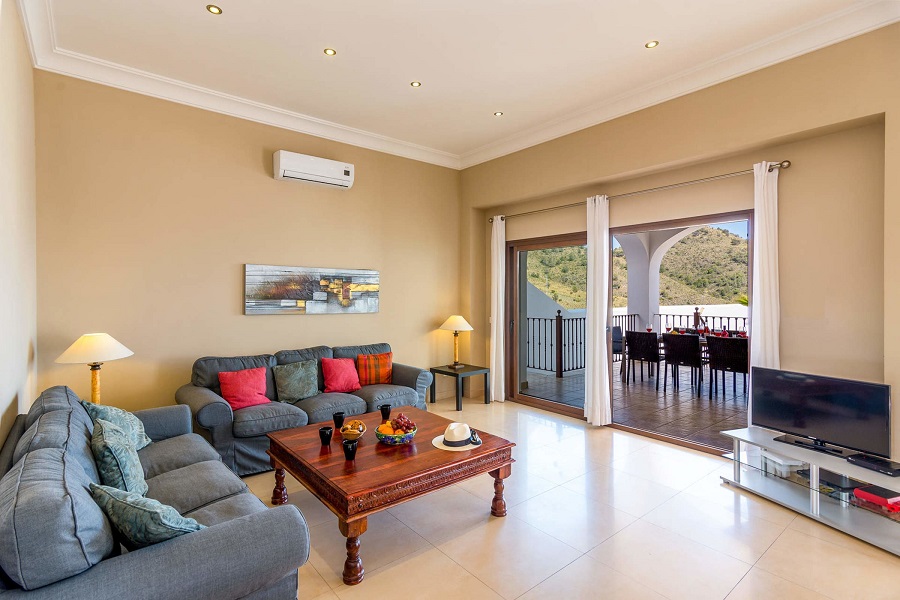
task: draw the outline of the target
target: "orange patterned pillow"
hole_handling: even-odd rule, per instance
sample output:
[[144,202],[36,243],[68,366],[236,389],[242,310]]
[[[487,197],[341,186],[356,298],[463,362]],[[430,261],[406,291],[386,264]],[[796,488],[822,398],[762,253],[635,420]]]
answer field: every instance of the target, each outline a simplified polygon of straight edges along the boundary
[[380,354],[361,354],[357,356],[357,368],[361,385],[384,384],[388,384],[392,383],[392,352]]

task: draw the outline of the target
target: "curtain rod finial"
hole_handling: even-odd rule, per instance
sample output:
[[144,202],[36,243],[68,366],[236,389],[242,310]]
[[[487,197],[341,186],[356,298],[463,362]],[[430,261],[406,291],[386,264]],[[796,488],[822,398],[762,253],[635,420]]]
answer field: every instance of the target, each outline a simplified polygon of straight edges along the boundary
[[769,173],[770,172],[777,168],[778,169],[789,169],[792,163],[788,160],[785,160],[777,163],[771,163],[768,169]]

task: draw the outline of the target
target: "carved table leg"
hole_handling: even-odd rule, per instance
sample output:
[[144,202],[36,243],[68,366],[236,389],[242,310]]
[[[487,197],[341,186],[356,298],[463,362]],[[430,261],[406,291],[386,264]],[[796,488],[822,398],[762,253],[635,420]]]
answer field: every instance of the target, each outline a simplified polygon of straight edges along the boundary
[[503,497],[504,486],[503,479],[507,478],[511,472],[511,465],[507,465],[496,470],[488,472],[494,479],[494,497],[491,504],[491,514],[496,517],[505,517],[507,513],[506,503]]
[[278,464],[274,462],[275,472],[275,487],[274,487],[271,501],[273,505],[280,505],[288,503],[288,495],[284,484],[285,476],[285,469]]
[[359,583],[363,580],[365,573],[359,552],[360,546],[359,538],[367,529],[367,518],[348,523],[339,518],[339,528],[341,532],[347,539],[346,544],[347,554],[342,575],[343,581],[346,585],[355,585]]

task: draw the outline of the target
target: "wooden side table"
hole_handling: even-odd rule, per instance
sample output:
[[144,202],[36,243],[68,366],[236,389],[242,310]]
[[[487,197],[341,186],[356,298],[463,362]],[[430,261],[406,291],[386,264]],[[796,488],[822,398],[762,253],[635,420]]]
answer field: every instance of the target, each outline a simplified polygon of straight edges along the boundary
[[462,396],[464,379],[471,376],[484,374],[484,398],[485,404],[490,404],[490,368],[472,365],[466,365],[458,369],[455,369],[447,365],[441,366],[433,367],[429,370],[435,376],[431,384],[430,389],[431,398],[429,402],[434,403],[436,398],[436,375],[443,375],[455,378],[456,382],[456,411],[462,411]]

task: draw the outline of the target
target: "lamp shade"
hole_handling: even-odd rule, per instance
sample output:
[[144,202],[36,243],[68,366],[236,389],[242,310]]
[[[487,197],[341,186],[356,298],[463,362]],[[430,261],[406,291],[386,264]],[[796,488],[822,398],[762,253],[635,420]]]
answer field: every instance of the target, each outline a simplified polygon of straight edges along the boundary
[[106,333],[92,333],[83,335],[78,339],[55,360],[56,363],[67,364],[85,364],[100,363],[123,358],[133,355],[132,351]]
[[460,315],[452,315],[441,325],[440,329],[454,331],[472,331],[473,327]]

